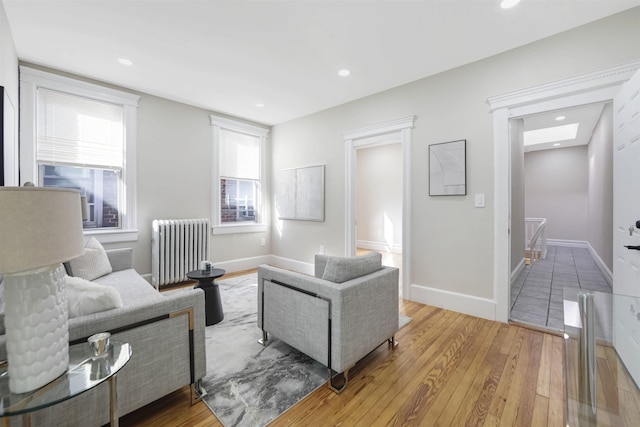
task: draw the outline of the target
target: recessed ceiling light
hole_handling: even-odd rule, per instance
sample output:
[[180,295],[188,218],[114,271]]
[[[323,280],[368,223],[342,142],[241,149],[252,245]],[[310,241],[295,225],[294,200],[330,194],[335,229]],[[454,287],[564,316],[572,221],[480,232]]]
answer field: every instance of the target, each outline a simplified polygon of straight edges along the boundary
[[559,143],[554,143],[553,146],[556,147],[562,145]]
[[262,108],[266,105],[262,103],[257,103],[254,105],[258,108]]
[[520,1],[521,0],[502,0],[501,5],[500,3],[501,8],[506,9],[512,8],[513,7],[517,5]]
[[558,116],[554,119],[557,121],[560,121],[565,120],[566,117],[564,116]]
[[575,139],[579,127],[579,123],[558,126],[533,130],[524,132],[524,145],[526,146],[560,141],[571,140]]
[[345,77],[350,75],[350,70],[346,69],[342,69],[338,71],[338,75],[342,77]]
[[117,62],[118,61],[121,64],[127,66],[132,66],[133,64],[134,63],[130,60],[126,58],[118,58]]

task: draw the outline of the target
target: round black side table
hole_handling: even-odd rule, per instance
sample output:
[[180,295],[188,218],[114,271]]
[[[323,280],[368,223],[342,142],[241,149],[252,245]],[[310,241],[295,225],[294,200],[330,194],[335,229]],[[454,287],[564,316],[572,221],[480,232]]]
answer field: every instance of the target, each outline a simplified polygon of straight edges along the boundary
[[205,296],[206,327],[208,326],[216,324],[223,320],[224,316],[220,294],[219,287],[217,283],[214,280],[224,275],[226,270],[218,268],[214,268],[209,271],[199,270],[189,271],[186,276],[190,279],[199,281],[195,287],[204,290]]

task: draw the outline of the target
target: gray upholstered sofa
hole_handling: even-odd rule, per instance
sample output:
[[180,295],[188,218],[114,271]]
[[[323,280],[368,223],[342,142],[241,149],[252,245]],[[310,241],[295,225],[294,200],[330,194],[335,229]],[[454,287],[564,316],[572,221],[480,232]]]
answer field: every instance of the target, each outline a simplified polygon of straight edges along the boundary
[[[69,336],[70,344],[86,342],[87,338],[93,334],[105,331],[111,332],[112,339],[131,343],[133,355],[131,359],[118,375],[117,388],[119,416],[123,416],[186,385],[192,385],[192,399],[198,399],[196,393],[199,382],[206,373],[204,295],[200,289],[189,289],[160,293],[132,268],[132,249],[117,249],[106,251],[113,270],[111,274],[95,279],[97,283],[116,288],[121,297],[122,307],[69,319]],[[33,426],[99,426],[109,423],[109,390],[106,382],[99,386],[72,399],[32,414],[31,420]],[[0,333],[0,360],[6,360],[6,349],[4,337],[4,323],[2,318]],[[20,420],[12,420],[12,425],[18,425]]]
[[[269,333],[316,360],[329,368],[329,386],[335,391],[342,391],[348,382],[348,370],[358,361],[387,340],[395,348],[394,335],[398,329],[399,303],[399,269],[382,266],[380,253],[371,253],[361,257],[343,258],[315,255],[315,277],[266,265],[258,266],[258,326],[263,332],[261,343],[266,346]],[[335,384],[334,373],[345,374],[339,386]]]

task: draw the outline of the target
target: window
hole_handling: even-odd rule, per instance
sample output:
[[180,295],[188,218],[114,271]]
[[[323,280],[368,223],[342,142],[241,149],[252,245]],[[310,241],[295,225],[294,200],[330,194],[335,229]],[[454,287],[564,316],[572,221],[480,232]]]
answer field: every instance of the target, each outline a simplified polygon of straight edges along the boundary
[[87,213],[83,223],[86,234],[95,234],[103,242],[137,240],[135,212],[135,135],[137,96],[64,77],[27,68],[21,66],[21,94],[25,112],[21,128],[21,182],[31,181],[45,187],[62,187],[78,189],[86,199]]
[[264,215],[264,154],[267,129],[211,115],[212,124],[214,128],[214,149],[213,172],[214,179],[213,192],[213,215],[214,234],[221,234],[239,232],[254,232],[266,230],[266,223]]

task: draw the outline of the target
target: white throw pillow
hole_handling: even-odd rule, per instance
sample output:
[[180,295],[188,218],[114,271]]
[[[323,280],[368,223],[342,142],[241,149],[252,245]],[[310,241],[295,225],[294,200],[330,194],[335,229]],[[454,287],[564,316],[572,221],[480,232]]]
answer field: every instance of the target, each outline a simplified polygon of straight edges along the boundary
[[91,282],[78,277],[66,276],[65,282],[69,313],[69,318],[95,313],[115,308],[122,307],[122,303],[120,295],[116,289],[109,286],[106,286]]
[[105,250],[98,240],[92,236],[85,246],[85,253],[81,256],[71,260],[68,264],[69,268],[69,274],[75,277],[79,277],[89,281],[103,276],[112,272],[112,268]]

